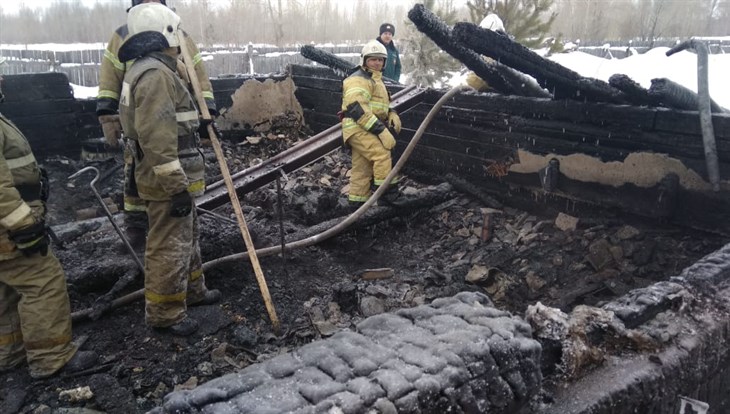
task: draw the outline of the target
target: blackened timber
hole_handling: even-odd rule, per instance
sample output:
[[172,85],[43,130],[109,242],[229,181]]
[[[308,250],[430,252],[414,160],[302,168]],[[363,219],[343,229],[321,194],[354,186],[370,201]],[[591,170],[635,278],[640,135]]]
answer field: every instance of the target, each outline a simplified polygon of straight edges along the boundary
[[303,108],[310,108],[315,110],[318,112],[336,114],[341,108],[342,102],[341,93],[332,92],[327,90],[315,89],[304,87],[297,87],[295,94],[300,104]]
[[[572,100],[527,99],[523,97],[494,94],[477,94],[463,93],[455,96],[449,105],[462,109],[484,110],[512,115],[517,115],[529,118],[563,121],[575,123],[595,123],[601,126],[609,119],[617,125],[622,125],[630,129],[653,130],[657,109],[624,105],[615,105],[603,103],[583,103]],[[433,105],[442,95],[439,91],[427,90],[424,101]]]
[[[559,204],[567,199],[574,202],[620,208],[625,211],[644,216],[669,219],[675,217],[678,208],[677,203],[679,196],[676,181],[668,179],[648,188],[627,184],[617,187],[573,180],[561,174],[558,183],[557,191],[549,194],[540,189],[540,180],[537,173],[520,173],[510,172],[498,179],[485,179],[485,165],[477,158],[429,147],[417,147],[411,160],[412,166],[432,172],[447,174],[449,171],[474,183],[485,190],[495,194],[509,194],[513,196],[521,192],[523,197],[527,197],[532,200],[532,209],[537,209],[535,195],[541,195],[544,201],[551,200]],[[571,194],[580,194],[580,197],[575,197]],[[520,202],[519,207],[525,207]]]
[[[698,111],[699,99],[697,93],[677,83],[665,78],[652,79],[648,93],[655,101],[660,102],[665,106],[677,109],[694,111]],[[727,111],[711,99],[710,101],[711,113],[725,113]]]
[[6,102],[24,102],[54,100],[65,99],[73,99],[73,91],[65,74],[58,72],[53,72],[49,73],[42,73],[11,75],[5,75],[5,81],[2,86]]
[[653,97],[649,95],[648,90],[643,87],[626,75],[622,74],[614,74],[609,79],[609,85],[622,91],[626,94],[627,98],[632,104],[637,105],[658,106],[658,102]]
[[[702,133],[697,111],[681,111],[666,109],[659,109],[656,113],[655,129],[662,132],[685,135],[693,135],[701,144],[702,140]],[[730,140],[730,114],[713,114],[712,119],[714,132],[718,147],[723,146],[722,142],[726,140]]]
[[305,45],[300,48],[300,52],[302,56],[313,61],[324,65],[330,68],[341,77],[349,76],[356,68],[356,66],[346,60],[342,59],[331,53],[316,48],[316,47],[309,45]]
[[[317,160],[342,145],[341,125],[337,124],[316,135],[266,160],[262,163],[233,175],[234,185],[239,196],[269,183],[281,176],[281,171],[289,173]],[[209,185],[205,194],[196,200],[196,206],[206,209],[212,209],[228,202],[229,198],[226,187],[222,180]],[[391,107],[400,112],[404,112],[421,101],[422,91],[417,90],[413,85],[403,89],[400,93],[393,96]]]
[[489,64],[476,53],[458,44],[452,35],[451,30],[445,23],[434,14],[429,11],[423,4],[417,4],[408,12],[408,17],[415,24],[419,31],[425,34],[439,46],[443,50],[463,63],[478,76],[487,82],[490,87],[502,93],[520,95],[520,91],[515,89],[496,68],[497,65]]
[[475,52],[492,58],[512,68],[535,77],[539,83],[553,93],[556,100],[566,98],[584,101],[590,101],[620,103],[628,102],[625,94],[602,81],[583,77],[576,73],[556,63],[542,57],[516,42],[504,36],[490,30],[484,29],[470,23],[461,22],[454,25],[453,37],[464,44]]
[[[514,159],[518,148],[540,155],[554,154],[558,155],[585,154],[604,162],[622,162],[633,152],[660,153],[678,159],[687,167],[702,176],[707,176],[702,142],[694,137],[636,130],[625,130],[616,127],[609,122],[601,127],[587,123],[579,124],[558,122],[541,119],[533,119],[517,116],[504,117],[504,122],[493,121],[495,114],[449,107],[446,112],[450,115],[448,120],[440,117],[433,120],[420,145],[467,154],[473,157],[484,158],[485,165],[496,160],[503,160],[510,156]],[[718,140],[718,155],[722,164],[721,175],[724,179],[730,178],[730,141]],[[430,107],[422,102],[401,117],[404,125],[416,125],[428,112]]]

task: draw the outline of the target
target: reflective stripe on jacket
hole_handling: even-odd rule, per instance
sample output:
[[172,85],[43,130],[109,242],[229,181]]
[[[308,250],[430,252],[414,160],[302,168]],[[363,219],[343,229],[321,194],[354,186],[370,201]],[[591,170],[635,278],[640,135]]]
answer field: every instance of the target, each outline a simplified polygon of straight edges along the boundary
[[[118,57],[119,49],[129,33],[126,23],[114,31],[105,51],[101,64],[99,79],[99,90],[97,98],[97,104],[96,115],[117,114],[121,91],[126,69],[132,62],[121,62]],[[183,31],[186,41],[185,46],[193,60],[194,68],[201,86],[202,92],[209,110],[215,111],[216,107],[211,83],[208,77],[200,52],[192,38]]]
[[35,216],[41,217],[44,212],[42,201],[36,199],[24,201],[16,187],[25,186],[40,186],[40,170],[27,140],[14,124],[0,114],[0,260],[6,260],[21,256],[15,245],[10,239],[7,232],[31,225],[36,221]]
[[140,197],[145,200],[162,201],[169,200],[171,196],[187,189],[194,196],[200,195],[204,190],[204,160],[198,149],[198,141],[196,133],[199,125],[198,113],[189,92],[175,71],[176,59],[161,52],[153,52],[135,61],[129,68],[125,76],[120,99],[120,119],[126,135],[131,141],[131,149],[136,162],[135,179]]
[[[382,74],[379,72],[370,72],[361,68],[348,77],[343,82],[342,109],[346,114],[342,121],[343,135],[343,139],[346,141],[355,134],[363,130],[368,131],[380,120],[382,123],[386,123],[389,110],[390,97],[386,88],[382,80]],[[365,113],[357,119],[347,117],[347,108],[357,102]]]

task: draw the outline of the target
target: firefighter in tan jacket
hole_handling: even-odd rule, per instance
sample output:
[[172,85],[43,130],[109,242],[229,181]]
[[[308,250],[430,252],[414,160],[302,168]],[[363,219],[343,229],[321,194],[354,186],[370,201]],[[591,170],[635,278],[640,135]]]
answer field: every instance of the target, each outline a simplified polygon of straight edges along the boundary
[[[77,347],[72,344],[70,306],[64,273],[57,259],[49,248],[49,239],[44,221],[47,184],[35,159],[27,140],[14,124],[0,114],[0,372],[12,369],[27,361],[32,378],[43,378],[52,375],[65,366],[67,372],[76,371],[89,368],[96,363],[97,355],[90,351],[77,351]],[[0,88],[0,102],[2,102],[2,92]]]
[[125,74],[120,101],[120,117],[136,167],[134,176],[140,196],[145,202],[149,225],[148,239],[145,254],[145,276],[146,324],[156,328],[166,328],[173,334],[184,336],[192,334],[199,326],[195,320],[187,316],[187,305],[216,303],[220,298],[220,291],[206,289],[198,241],[198,227],[193,198],[204,191],[204,160],[199,150],[198,113],[188,89],[176,72],[179,50],[178,35],[180,20],[176,14],[162,4],[152,3],[137,6],[131,9],[128,16],[129,36],[119,50],[123,60],[134,60]]
[[[370,197],[372,186],[381,186],[392,168],[391,150],[395,147],[396,142],[391,129],[398,135],[401,128],[401,121],[396,111],[390,108],[390,97],[382,79],[382,72],[387,56],[387,50],[380,42],[374,40],[369,42],[363,47],[359,69],[343,81],[343,95],[342,110],[344,117],[342,121],[343,140],[352,150],[352,167],[348,200],[355,206],[365,202]],[[393,182],[381,200],[393,203],[398,196],[397,183]]]
[[[96,112],[102,127],[104,135],[109,145],[113,147],[118,147],[122,132],[118,109],[123,80],[126,70],[131,63],[119,58],[119,48],[130,33],[126,24],[116,29],[107,45],[101,65],[99,80],[99,89]],[[125,173],[124,196],[125,225],[127,235],[134,246],[143,246],[147,226],[144,201],[139,197],[134,179],[134,166],[130,155],[125,150]],[[194,65],[208,109],[213,116],[217,113],[212,87],[199,51],[192,38],[185,34],[185,46],[192,57]],[[140,4],[149,3],[159,3],[166,5],[166,0],[132,0],[132,5],[129,10]],[[187,80],[184,63],[180,61],[177,63],[178,73]]]

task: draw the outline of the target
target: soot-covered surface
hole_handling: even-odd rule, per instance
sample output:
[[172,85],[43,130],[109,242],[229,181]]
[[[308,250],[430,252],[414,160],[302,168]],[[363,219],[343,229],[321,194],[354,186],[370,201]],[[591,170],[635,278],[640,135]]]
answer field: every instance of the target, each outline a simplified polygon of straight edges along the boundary
[[[374,314],[420,305],[464,291],[486,292],[497,307],[521,317],[528,305],[538,302],[568,311],[578,304],[597,305],[633,289],[678,274],[682,269],[728,241],[721,237],[605,212],[591,216],[564,217],[542,216],[509,208],[487,209],[481,201],[442,188],[445,202],[396,211],[378,206],[372,216],[388,219],[366,227],[357,227],[315,246],[260,259],[283,330],[277,335],[273,332],[251,266],[247,261],[221,265],[205,273],[209,287],[223,290],[221,305],[190,308],[190,314],[201,322],[201,330],[187,340],[157,333],[145,326],[141,301],[115,310],[98,320],[74,323],[74,336],[88,335],[84,347],[98,352],[102,359],[99,367],[81,375],[32,381],[25,367],[0,375],[0,412],[49,412],[63,407],[119,413],[145,412],[159,405],[164,395],[174,390],[190,389],[206,381],[293,350],[316,339],[328,337]],[[134,265],[111,226],[103,219],[88,221],[86,226],[66,225],[61,233],[67,250],[54,249],[66,270],[74,312],[89,307]],[[302,233],[317,224],[350,213],[341,191],[346,184],[350,156],[343,149],[289,176],[289,181],[281,183],[284,214],[281,225],[287,235]],[[88,186],[90,175],[69,184],[65,178],[85,165],[80,162],[55,156],[43,162],[50,172],[54,186],[49,206],[52,225],[71,222],[99,206]],[[271,184],[241,199],[257,248],[280,243],[277,187]],[[305,138],[296,131],[280,130],[270,134],[223,143],[232,172],[239,171]],[[201,216],[203,262],[244,249],[236,225],[210,216]],[[417,199],[422,188],[441,182],[440,178],[407,171],[413,178],[405,180],[404,193]],[[121,201],[121,171],[100,184],[102,196]],[[60,391],[89,386],[93,395],[72,401]],[[209,182],[219,176],[211,148],[206,148]],[[121,293],[127,293],[142,287],[139,277]],[[231,206],[224,206],[215,212],[233,219]],[[119,161],[99,161],[102,174]]]

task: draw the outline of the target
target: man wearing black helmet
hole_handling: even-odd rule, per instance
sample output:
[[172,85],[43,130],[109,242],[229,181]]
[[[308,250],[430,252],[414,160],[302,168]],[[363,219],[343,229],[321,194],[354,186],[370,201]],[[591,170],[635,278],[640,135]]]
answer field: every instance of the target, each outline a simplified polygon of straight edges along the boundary
[[[129,27],[125,24],[114,31],[105,51],[101,66],[99,78],[99,89],[96,113],[98,117],[108,144],[113,147],[118,147],[122,133],[122,129],[118,113],[119,100],[122,88],[122,82],[129,63],[121,60],[118,55],[120,46],[129,34]],[[145,202],[139,197],[134,178],[134,166],[129,151],[125,148],[124,214],[125,222],[125,232],[135,248],[143,248],[147,227],[147,220]],[[200,53],[192,38],[185,33],[186,43],[182,46],[187,48],[192,59],[206,103],[211,114],[217,114],[213,91]],[[127,11],[138,5],[146,3],[160,3],[166,6],[166,0],[132,0],[131,6]],[[184,64],[179,61],[178,72],[183,79],[187,79]]]

